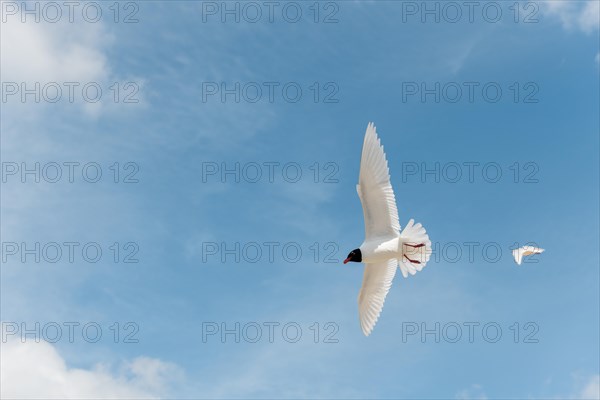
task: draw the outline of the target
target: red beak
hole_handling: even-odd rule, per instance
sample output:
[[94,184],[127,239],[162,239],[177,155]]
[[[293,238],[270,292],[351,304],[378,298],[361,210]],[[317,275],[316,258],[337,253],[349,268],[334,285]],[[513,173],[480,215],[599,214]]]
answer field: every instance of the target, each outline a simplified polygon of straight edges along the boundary
[[350,258],[348,258],[344,260],[343,263],[346,264],[350,261]]

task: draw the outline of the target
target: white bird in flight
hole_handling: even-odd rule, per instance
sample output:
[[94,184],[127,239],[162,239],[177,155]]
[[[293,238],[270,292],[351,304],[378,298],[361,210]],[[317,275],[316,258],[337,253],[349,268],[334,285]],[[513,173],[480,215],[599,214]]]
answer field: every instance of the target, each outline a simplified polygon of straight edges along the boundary
[[531,246],[522,246],[522,247],[512,250],[512,252],[514,259],[517,264],[517,265],[521,265],[523,257],[535,254],[540,254],[546,250],[537,247]]
[[357,191],[363,208],[365,227],[365,239],[359,248],[350,252],[344,263],[351,261],[365,263],[363,283],[358,296],[360,322],[363,333],[367,336],[371,333],[381,313],[386,296],[390,288],[398,266],[405,278],[422,270],[430,258],[431,250],[431,243],[425,229],[420,223],[414,224],[412,218],[401,233],[394,192],[390,182],[389,170],[383,147],[380,143],[373,123],[369,123],[364,138]]

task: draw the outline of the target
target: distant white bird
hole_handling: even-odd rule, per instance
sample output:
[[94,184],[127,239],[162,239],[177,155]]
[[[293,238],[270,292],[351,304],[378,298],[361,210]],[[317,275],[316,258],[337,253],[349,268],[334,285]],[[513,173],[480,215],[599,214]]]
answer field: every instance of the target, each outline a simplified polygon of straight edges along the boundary
[[518,265],[521,265],[523,257],[535,254],[540,254],[546,250],[537,247],[531,246],[522,246],[522,247],[512,250],[513,257],[515,261]]
[[431,250],[431,243],[425,229],[411,219],[401,233],[394,193],[391,185],[388,166],[384,151],[377,136],[374,124],[369,122],[365,135],[362,152],[359,179],[357,190],[363,208],[365,227],[365,239],[359,248],[350,252],[344,263],[351,261],[365,263],[363,283],[358,297],[360,322],[363,333],[367,336],[371,333],[381,313],[386,296],[390,288],[398,266],[404,277],[422,270],[430,258]]

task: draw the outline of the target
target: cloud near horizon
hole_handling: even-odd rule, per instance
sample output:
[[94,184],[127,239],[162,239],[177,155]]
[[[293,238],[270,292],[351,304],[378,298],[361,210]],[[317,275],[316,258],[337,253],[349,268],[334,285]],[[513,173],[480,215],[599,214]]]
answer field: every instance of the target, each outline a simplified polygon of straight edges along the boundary
[[1,388],[0,393],[2,398],[30,399],[35,398],[67,399],[106,398],[160,398],[168,395],[172,383],[183,378],[183,372],[177,365],[154,358],[141,356],[120,362],[116,367],[99,363],[88,369],[70,367],[54,346],[47,342],[8,340],[2,347],[0,356],[2,368],[0,375]]

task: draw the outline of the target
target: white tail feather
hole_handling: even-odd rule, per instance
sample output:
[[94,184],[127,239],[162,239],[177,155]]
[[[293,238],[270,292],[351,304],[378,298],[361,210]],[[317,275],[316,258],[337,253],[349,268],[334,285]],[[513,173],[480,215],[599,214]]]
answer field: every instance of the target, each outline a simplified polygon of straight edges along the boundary
[[[429,260],[432,252],[431,246],[431,242],[424,227],[420,223],[414,224],[414,220],[412,218],[401,233],[401,239],[403,243],[401,249],[403,253],[399,263],[402,274],[405,278],[409,275],[414,275],[423,269]],[[424,243],[424,246],[418,247],[411,247],[410,245],[416,246]]]

